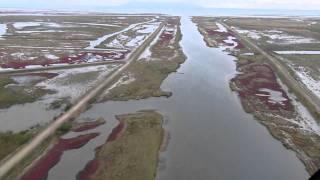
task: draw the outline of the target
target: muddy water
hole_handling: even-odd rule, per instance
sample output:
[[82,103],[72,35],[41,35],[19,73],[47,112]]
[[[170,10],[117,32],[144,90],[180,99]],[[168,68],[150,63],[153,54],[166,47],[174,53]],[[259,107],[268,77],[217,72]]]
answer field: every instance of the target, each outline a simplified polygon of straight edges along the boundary
[[[183,40],[181,44],[188,59],[175,74],[170,75],[162,85],[163,89],[173,92],[173,96],[169,98],[150,98],[146,100],[122,102],[109,102],[97,104],[80,116],[94,118],[103,117],[107,120],[106,124],[91,132],[101,132],[100,136],[80,149],[66,152],[59,163],[50,171],[48,179],[75,179],[76,174],[84,168],[85,164],[94,157],[94,148],[104,143],[111,131],[117,124],[114,115],[133,112],[144,109],[155,109],[166,117],[165,126],[170,133],[169,144],[165,152],[160,155],[159,169],[157,180],[178,180],[182,179],[195,180],[220,179],[227,180],[239,179],[254,180],[268,180],[272,179],[291,180],[307,179],[307,174],[302,163],[296,158],[294,153],[286,149],[268,133],[265,127],[260,124],[250,115],[244,112],[237,96],[230,90],[228,82],[235,74],[235,59],[226,53],[222,49],[208,48],[203,41],[194,24],[187,18],[183,18],[182,23]],[[65,137],[73,137],[80,133],[70,133]]]
[[0,132],[8,132],[6,131],[18,132],[26,130],[32,127],[33,126],[40,125],[44,125],[49,122],[53,120],[54,117],[58,116],[61,112],[61,110],[47,110],[48,106],[46,101],[35,101],[37,102],[22,104],[24,105],[16,105],[9,107],[11,108],[4,109],[0,109]]

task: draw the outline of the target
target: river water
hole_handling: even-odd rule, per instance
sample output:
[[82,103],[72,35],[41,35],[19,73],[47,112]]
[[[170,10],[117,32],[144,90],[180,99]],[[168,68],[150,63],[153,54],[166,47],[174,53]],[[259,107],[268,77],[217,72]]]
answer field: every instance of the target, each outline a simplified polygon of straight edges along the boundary
[[[98,132],[102,134],[80,149],[65,152],[60,162],[50,171],[48,179],[74,179],[77,173],[84,168],[87,162],[94,158],[94,149],[105,142],[111,131],[118,123],[115,119],[114,115],[129,113],[145,109],[154,109],[161,113],[165,116],[165,128],[170,132],[170,139],[166,151],[160,154],[160,159],[157,177],[158,180],[202,180],[215,179],[232,180],[236,179],[253,180],[298,180],[307,179],[308,175],[303,165],[292,151],[285,149],[283,145],[272,137],[265,127],[258,123],[251,115],[244,112],[237,95],[230,90],[229,81],[235,74],[235,58],[229,55],[220,48],[210,48],[206,46],[196,27],[187,16],[182,19],[183,38],[181,44],[184,52],[188,58],[184,64],[179,68],[177,73],[172,74],[163,82],[162,89],[173,92],[173,96],[169,98],[150,98],[145,100],[122,102],[108,102],[96,104],[89,110],[80,116],[93,118],[104,117],[108,123],[91,132]],[[72,137],[80,134],[70,133],[65,137]]]

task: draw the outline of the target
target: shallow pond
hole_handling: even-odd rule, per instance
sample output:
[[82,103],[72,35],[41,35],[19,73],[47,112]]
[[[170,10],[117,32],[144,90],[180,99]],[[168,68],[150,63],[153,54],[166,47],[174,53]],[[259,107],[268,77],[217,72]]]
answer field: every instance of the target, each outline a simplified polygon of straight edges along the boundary
[[49,122],[53,120],[53,118],[57,116],[62,112],[59,108],[59,110],[48,110],[48,104],[46,100],[37,101],[32,103],[28,103],[21,105],[16,105],[9,107],[11,108],[4,109],[0,109],[0,132],[4,132],[9,131],[18,132],[22,131],[27,130],[33,126],[40,125],[44,125]]

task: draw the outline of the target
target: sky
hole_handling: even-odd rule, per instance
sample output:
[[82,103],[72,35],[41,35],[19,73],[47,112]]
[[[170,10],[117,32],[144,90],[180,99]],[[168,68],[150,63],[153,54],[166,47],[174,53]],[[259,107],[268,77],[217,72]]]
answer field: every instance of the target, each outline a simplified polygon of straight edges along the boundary
[[55,9],[77,9],[86,8],[88,9],[96,7],[103,8],[113,8],[126,7],[130,8],[131,5],[139,5],[143,7],[145,5],[149,6],[161,4],[172,5],[178,5],[190,7],[201,8],[225,8],[248,9],[275,9],[298,10],[320,10],[320,0],[0,0],[0,8],[32,8]]

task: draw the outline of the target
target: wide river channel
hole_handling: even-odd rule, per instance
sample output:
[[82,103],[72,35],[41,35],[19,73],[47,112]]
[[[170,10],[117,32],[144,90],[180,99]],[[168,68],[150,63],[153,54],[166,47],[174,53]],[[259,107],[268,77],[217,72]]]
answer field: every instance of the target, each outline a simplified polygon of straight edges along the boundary
[[[165,128],[170,132],[170,139],[166,151],[160,154],[160,159],[157,177],[158,180],[230,180],[238,179],[243,180],[298,180],[307,179],[308,175],[303,165],[292,151],[287,150],[281,143],[273,138],[265,127],[258,122],[249,114],[245,113],[236,94],[229,89],[229,81],[236,73],[235,58],[229,55],[220,48],[211,48],[207,47],[196,27],[191,21],[189,17],[182,17],[182,28],[183,38],[181,44],[184,52],[188,58],[184,64],[179,68],[177,73],[171,74],[162,85],[162,89],[173,92],[173,96],[169,98],[150,98],[145,100],[121,102],[110,102],[94,104],[92,108],[80,116],[93,118],[104,117],[108,123],[88,132],[98,132],[102,134],[82,148],[65,152],[61,160],[49,173],[48,179],[54,180],[59,179],[75,179],[76,174],[83,169],[87,162],[94,158],[94,149],[105,142],[112,129],[118,124],[114,115],[130,113],[145,109],[154,109],[165,116]],[[80,133],[69,133],[65,137],[73,137]]]

